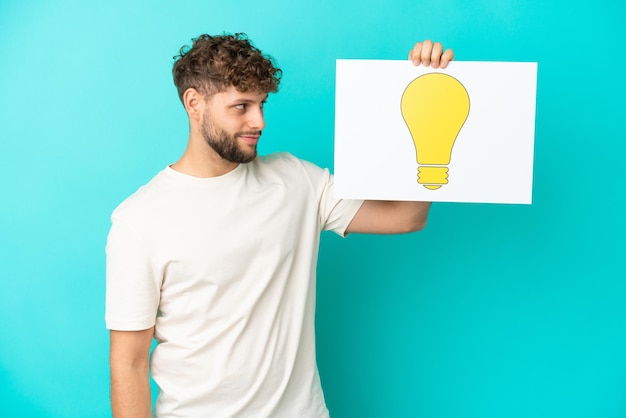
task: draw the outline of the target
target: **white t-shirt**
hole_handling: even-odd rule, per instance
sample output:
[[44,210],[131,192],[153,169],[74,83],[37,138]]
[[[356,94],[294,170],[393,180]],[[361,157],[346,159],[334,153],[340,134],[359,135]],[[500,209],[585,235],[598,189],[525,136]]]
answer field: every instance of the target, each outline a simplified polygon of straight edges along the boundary
[[212,178],[195,178],[167,167],[114,210],[107,246],[107,275],[106,326],[114,330],[143,330],[155,325],[156,346],[151,357],[151,373],[159,388],[155,411],[157,417],[317,418],[328,416],[316,366],[314,329],[315,281],[320,230],[332,230],[342,236],[362,201],[338,200],[333,197],[333,180],[328,171],[287,154],[274,154],[240,166],[223,176]]

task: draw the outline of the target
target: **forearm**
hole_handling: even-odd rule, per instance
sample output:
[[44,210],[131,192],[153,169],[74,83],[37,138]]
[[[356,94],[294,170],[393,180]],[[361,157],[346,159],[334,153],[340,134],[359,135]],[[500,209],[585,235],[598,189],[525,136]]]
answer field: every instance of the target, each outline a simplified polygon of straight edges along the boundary
[[111,364],[111,401],[113,416],[115,418],[151,418],[151,393],[147,367],[128,367]]

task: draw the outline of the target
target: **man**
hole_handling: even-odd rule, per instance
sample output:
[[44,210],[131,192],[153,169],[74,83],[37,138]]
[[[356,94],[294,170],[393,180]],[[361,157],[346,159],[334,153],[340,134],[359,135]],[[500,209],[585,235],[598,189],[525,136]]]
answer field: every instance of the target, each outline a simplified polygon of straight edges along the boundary
[[[430,203],[336,200],[333,195],[333,179],[328,171],[284,153],[257,158],[257,145],[265,125],[262,108],[270,92],[277,92],[281,71],[242,35],[201,36],[187,49],[183,48],[174,65],[174,81],[189,118],[190,129],[187,148],[181,158],[124,201],[114,212],[107,244],[107,288],[106,321],[110,334],[111,396],[114,417],[151,417],[151,397],[148,374],[149,354],[153,337],[157,343],[150,362],[150,373],[160,388],[154,411],[157,417],[236,417],[311,418],[328,417],[316,365],[314,328],[315,278],[320,231],[329,229],[343,236],[349,233],[400,233],[416,231],[424,227]],[[408,55],[414,64],[445,68],[454,55],[450,49],[444,52],[440,43],[418,42]]]

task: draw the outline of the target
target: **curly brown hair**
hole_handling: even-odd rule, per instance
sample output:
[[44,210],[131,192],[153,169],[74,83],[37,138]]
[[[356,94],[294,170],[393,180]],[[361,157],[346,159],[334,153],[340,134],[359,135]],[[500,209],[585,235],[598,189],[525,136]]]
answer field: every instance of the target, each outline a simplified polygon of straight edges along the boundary
[[194,88],[205,96],[224,91],[232,85],[240,92],[277,92],[282,74],[281,70],[275,66],[274,61],[271,57],[263,55],[261,51],[252,45],[246,34],[237,33],[233,35],[227,34],[215,36],[204,34],[194,39],[191,47],[183,46],[174,58],[173,75],[179,97],[182,102],[184,92],[190,88]]

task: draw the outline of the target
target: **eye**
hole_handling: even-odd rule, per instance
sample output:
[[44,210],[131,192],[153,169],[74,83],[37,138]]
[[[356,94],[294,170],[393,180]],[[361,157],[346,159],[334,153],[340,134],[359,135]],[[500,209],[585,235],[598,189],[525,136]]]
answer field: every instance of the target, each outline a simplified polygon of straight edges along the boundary
[[245,110],[247,106],[247,104],[245,103],[240,103],[242,104],[238,104],[234,106],[235,109],[240,110]]

